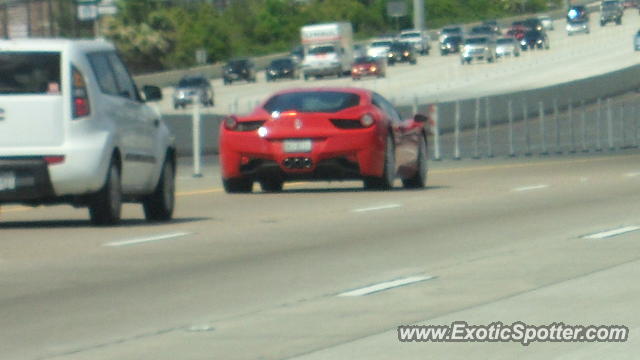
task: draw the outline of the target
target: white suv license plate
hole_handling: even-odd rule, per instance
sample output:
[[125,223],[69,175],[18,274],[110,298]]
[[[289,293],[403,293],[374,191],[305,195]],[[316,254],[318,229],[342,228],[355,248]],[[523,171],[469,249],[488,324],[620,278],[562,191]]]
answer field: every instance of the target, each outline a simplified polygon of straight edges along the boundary
[[14,173],[10,172],[2,172],[4,173],[0,173],[0,191],[11,191],[16,189],[16,177]]
[[312,148],[312,141],[309,139],[304,139],[300,140],[284,140],[283,145],[283,151],[286,153],[304,153],[311,152]]

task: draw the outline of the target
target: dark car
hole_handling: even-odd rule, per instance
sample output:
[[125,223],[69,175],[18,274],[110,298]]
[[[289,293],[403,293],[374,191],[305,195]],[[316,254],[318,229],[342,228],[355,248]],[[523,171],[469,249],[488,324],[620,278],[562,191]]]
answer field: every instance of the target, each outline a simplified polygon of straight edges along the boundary
[[255,66],[253,62],[249,59],[235,59],[230,61],[225,65],[224,70],[223,80],[224,84],[230,84],[236,81],[240,80],[244,80],[248,82],[256,82],[256,77]]
[[540,18],[528,18],[523,21],[523,25],[524,25],[532,30],[540,31],[544,31],[544,26]]
[[440,51],[441,55],[445,56],[452,53],[459,53],[463,43],[463,37],[458,35],[454,35],[446,38],[440,45]]
[[184,108],[187,104],[192,104],[194,99],[198,99],[201,104],[205,106],[214,106],[214,91],[209,81],[204,76],[185,76],[180,80],[175,89],[173,99],[174,108],[176,109],[180,107]]
[[530,30],[525,33],[524,37],[520,41],[521,49],[525,51],[529,49],[549,49],[550,45],[549,44],[549,40],[546,34],[542,31]]
[[394,42],[391,46],[388,52],[387,56],[387,60],[389,65],[393,65],[399,62],[407,62],[413,65],[417,63],[415,52],[415,48],[409,43],[403,42]]
[[485,26],[489,26],[493,31],[496,35],[497,35],[501,34],[501,30],[499,25],[498,24],[497,20],[487,20],[483,22],[484,27]]
[[471,28],[468,32],[469,36],[484,36],[495,37],[497,34],[493,27],[489,25],[478,25],[480,26],[475,26]]
[[622,25],[623,7],[620,1],[614,0],[608,0],[601,3],[600,20],[600,25],[603,26],[610,22],[615,22],[616,25]]
[[297,65],[293,59],[289,58],[280,58],[272,61],[265,71],[266,77],[267,82],[273,81],[277,79],[289,78],[290,79],[299,79],[300,75],[298,69],[299,69]]

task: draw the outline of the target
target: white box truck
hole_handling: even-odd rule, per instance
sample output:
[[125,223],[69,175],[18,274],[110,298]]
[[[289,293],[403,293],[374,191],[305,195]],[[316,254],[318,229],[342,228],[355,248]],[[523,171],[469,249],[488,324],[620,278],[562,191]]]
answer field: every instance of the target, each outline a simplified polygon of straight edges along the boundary
[[350,72],[353,59],[353,40],[351,23],[347,22],[339,22],[335,23],[329,23],[309,25],[301,27],[301,41],[304,48],[304,59],[302,65],[304,78],[307,80],[311,77],[320,78],[326,76],[334,75],[339,77]]

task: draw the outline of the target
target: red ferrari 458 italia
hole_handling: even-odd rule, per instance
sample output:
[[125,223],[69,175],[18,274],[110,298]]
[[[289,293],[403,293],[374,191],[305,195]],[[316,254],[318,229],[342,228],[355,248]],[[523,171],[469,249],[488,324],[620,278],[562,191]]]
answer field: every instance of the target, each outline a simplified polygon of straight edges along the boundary
[[425,186],[427,175],[427,117],[418,113],[409,120],[403,120],[390,102],[380,95],[369,90],[354,88],[317,88],[285,90],[274,94],[247,116],[229,116],[222,122],[220,132],[220,154],[222,178],[225,190],[230,193],[251,192],[255,181],[259,182],[263,191],[271,192],[280,191],[285,181],[296,180],[345,180],[362,179],[366,189],[384,190],[392,188],[395,178],[400,177],[404,186],[408,188],[420,188]]

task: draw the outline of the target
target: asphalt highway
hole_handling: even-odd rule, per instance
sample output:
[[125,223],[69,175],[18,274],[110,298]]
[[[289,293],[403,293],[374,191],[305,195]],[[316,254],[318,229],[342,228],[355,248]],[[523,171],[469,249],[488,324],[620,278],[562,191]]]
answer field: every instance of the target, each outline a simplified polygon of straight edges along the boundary
[[[65,206],[33,209],[17,206],[3,206],[0,225],[0,359],[157,359],[336,359],[384,359],[463,358],[520,358],[632,358],[640,349],[635,335],[639,329],[637,277],[640,273],[639,231],[632,231],[596,240],[582,236],[639,225],[640,154],[635,150],[614,154],[592,154],[568,157],[432,162],[427,190],[363,191],[360,183],[292,183],[281,194],[228,195],[221,191],[215,158],[206,163],[203,178],[192,178],[188,161],[180,164],[178,207],[174,223],[156,225],[144,223],[140,206],[127,205],[122,226],[91,228],[85,211]],[[536,343],[527,347],[517,344],[399,344],[395,328],[407,324],[448,324],[455,319],[480,324],[520,320],[538,325],[560,321],[578,325],[621,324],[631,328],[629,343]],[[414,276],[423,276],[426,280],[362,296],[337,296],[347,291]]]

